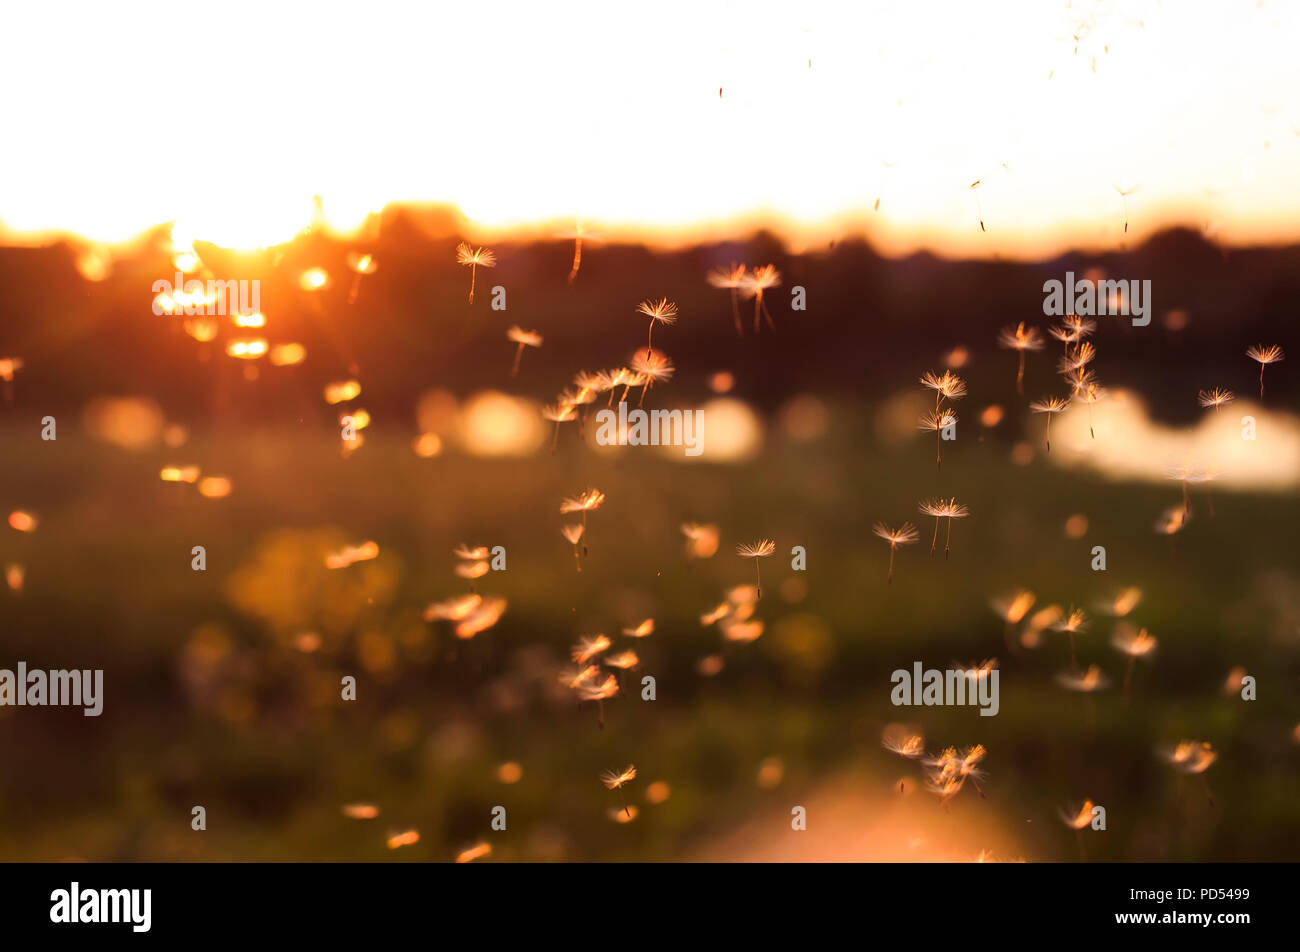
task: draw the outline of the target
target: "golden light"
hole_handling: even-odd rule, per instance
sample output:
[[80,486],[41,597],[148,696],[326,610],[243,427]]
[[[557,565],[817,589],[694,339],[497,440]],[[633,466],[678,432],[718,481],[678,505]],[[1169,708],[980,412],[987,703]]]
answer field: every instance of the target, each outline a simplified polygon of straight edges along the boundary
[[318,267],[305,270],[300,277],[299,283],[303,290],[312,291],[319,290],[325,287],[329,281],[329,275],[324,269]]
[[254,312],[250,313],[238,314],[232,316],[232,322],[235,326],[243,328],[259,328],[264,327],[266,323],[266,319],[264,314],[260,312]]
[[265,355],[269,348],[267,340],[263,338],[244,338],[232,340],[227,343],[226,352],[228,356],[239,359],[257,359]]
[[163,467],[160,471],[160,479],[165,482],[176,482],[193,483],[199,478],[200,468],[194,465],[186,465],[182,466],[170,465]]
[[6,563],[4,571],[7,588],[16,593],[21,591],[25,582],[26,569],[22,564],[16,563]]
[[184,331],[195,340],[201,343],[211,342],[217,336],[219,329],[218,322],[212,318],[195,318],[184,321]]
[[522,766],[515,762],[507,762],[499,766],[496,772],[497,778],[501,783],[509,785],[519,782],[523,776],[523,770]]
[[229,478],[218,476],[209,476],[200,480],[197,487],[200,494],[206,498],[218,499],[227,497],[232,489],[232,484]]
[[[1100,248],[1124,239],[1139,243],[1155,228],[1182,221],[1232,244],[1290,243],[1300,220],[1300,139],[1290,130],[1300,112],[1292,39],[1300,30],[1300,7],[1244,4],[1207,16],[1152,0],[1079,9],[1029,0],[1007,0],[996,17],[959,5],[750,2],[739,17],[731,7],[665,0],[653,18],[615,17],[597,0],[563,2],[563,13],[519,0],[493,7],[491,44],[482,44],[481,10],[466,4],[312,10],[309,36],[320,62],[309,97],[296,96],[302,76],[281,54],[303,46],[303,16],[291,5],[213,19],[196,3],[168,8],[168,27],[178,36],[203,35],[211,48],[245,48],[262,68],[186,76],[186,99],[221,103],[256,149],[188,154],[182,164],[165,150],[100,150],[90,171],[75,157],[111,123],[116,135],[157,140],[156,103],[140,93],[137,67],[158,53],[152,10],[118,10],[112,45],[99,30],[65,31],[59,6],[34,6],[24,31],[60,42],[11,43],[0,69],[14,89],[57,57],[65,80],[26,90],[29,106],[10,115],[10,141],[38,144],[11,154],[0,194],[5,226],[19,236],[71,231],[104,243],[123,241],[163,222],[178,221],[173,234],[244,248],[279,244],[308,226],[319,193],[329,227],[351,233],[391,201],[452,202],[483,235],[527,225],[546,238],[580,220],[612,241],[633,237],[676,240],[761,224],[780,226],[803,244],[852,229],[892,255],[929,247],[943,254],[1051,257],[1070,242]],[[1131,119],[1145,130],[1119,151],[1106,136],[1081,136],[1067,148],[1043,130],[1064,115]],[[480,121],[483,102],[518,141],[542,143],[522,166],[490,135],[468,136],[447,150],[444,132]],[[321,148],[320,130],[357,99],[356,74],[372,89],[351,131]],[[794,116],[797,126],[736,162],[736,144],[780,119]],[[647,127],[658,141],[691,144],[678,150],[643,148]],[[980,230],[968,185],[977,178],[986,231]],[[428,36],[445,37],[435,63],[424,54]],[[473,96],[449,94],[465,76],[475,76]],[[583,110],[556,110],[581,87]],[[1082,42],[1072,37],[1083,14],[1093,22]],[[295,101],[295,109],[267,112],[265,101]],[[899,37],[925,37],[921,55]],[[556,58],[555,49],[581,49],[581,57]]]
[[372,819],[378,816],[380,811],[378,807],[372,804],[360,803],[353,804],[345,804],[341,809],[344,816],[356,819]]
[[537,452],[547,441],[548,434],[536,403],[495,391],[486,391],[470,396],[462,409],[459,420],[459,442],[464,449],[473,455],[510,457],[527,456]]
[[403,847],[413,845],[419,842],[420,835],[417,830],[412,829],[392,835],[387,839],[387,845],[388,849],[393,850]]
[[354,380],[348,380],[331,383],[326,386],[324,392],[324,398],[326,402],[332,405],[352,400],[361,394],[361,384]]
[[371,254],[359,254],[351,251],[347,256],[347,261],[349,268],[358,274],[373,274],[379,266]]
[[13,510],[8,517],[8,525],[17,531],[28,533],[34,532],[38,525],[38,520],[36,516],[28,511],[20,510]]
[[436,433],[422,433],[413,440],[413,449],[417,456],[427,459],[439,455],[442,450],[442,441]]
[[302,344],[294,342],[273,345],[269,354],[270,363],[274,366],[281,367],[292,366],[302,363],[306,356],[306,349]]

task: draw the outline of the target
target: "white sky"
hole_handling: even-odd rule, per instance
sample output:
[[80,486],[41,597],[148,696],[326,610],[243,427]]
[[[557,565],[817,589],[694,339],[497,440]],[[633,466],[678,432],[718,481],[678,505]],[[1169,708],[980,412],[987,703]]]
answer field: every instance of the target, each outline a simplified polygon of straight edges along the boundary
[[[332,223],[346,230],[391,200],[430,200],[457,203],[485,235],[506,227],[583,219],[604,235],[658,229],[671,238],[722,230],[737,217],[778,216],[797,238],[863,230],[886,250],[1035,256],[1067,245],[1112,247],[1123,238],[1123,206],[1115,187],[1129,188],[1130,241],[1163,224],[1186,223],[1227,241],[1295,241],[1300,221],[1300,4],[1239,2],[1093,3],[1035,0],[872,3],[762,2],[333,3],[128,3],[40,2],[7,9],[0,27],[0,228],[19,237],[64,230],[111,242],[175,218],[195,237],[246,247],[288,239],[307,222],[312,194],[321,194]],[[971,182],[977,179],[987,234],[981,234]]]

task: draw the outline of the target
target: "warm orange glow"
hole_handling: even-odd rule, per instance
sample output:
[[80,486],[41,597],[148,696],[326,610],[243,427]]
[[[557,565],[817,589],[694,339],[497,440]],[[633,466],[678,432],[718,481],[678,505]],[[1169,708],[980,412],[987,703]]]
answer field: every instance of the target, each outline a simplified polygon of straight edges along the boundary
[[[524,225],[543,238],[595,229],[607,240],[700,238],[763,223],[784,228],[798,244],[861,229],[891,254],[928,246],[947,254],[1043,256],[1074,242],[1093,247],[1140,240],[1155,227],[1181,221],[1229,242],[1294,240],[1300,220],[1300,140],[1291,130],[1300,112],[1300,77],[1292,49],[1300,8],[1287,4],[1245,4],[1207,16],[1150,0],[1115,8],[1010,0],[995,17],[975,7],[931,3],[803,5],[754,0],[739,17],[732,8],[667,1],[653,18],[618,18],[596,0],[562,3],[563,11],[515,0],[494,8],[491,44],[481,43],[481,10],[465,5],[312,9],[307,53],[316,63],[309,97],[296,96],[302,73],[281,51],[303,49],[304,20],[297,6],[258,10],[252,55],[262,68],[223,70],[186,77],[187,100],[219,102],[254,148],[196,150],[180,163],[165,149],[102,150],[84,165],[85,138],[111,127],[99,103],[112,101],[112,134],[121,141],[157,141],[157,103],[141,93],[135,65],[157,57],[157,36],[142,11],[120,10],[112,45],[97,30],[63,31],[58,7],[35,6],[23,25],[30,36],[59,36],[60,79],[28,88],[56,54],[47,43],[10,44],[0,70],[10,88],[27,88],[28,108],[8,113],[8,137],[34,146],[12,151],[0,190],[0,218],[14,234],[74,232],[100,242],[121,241],[173,219],[183,235],[240,248],[277,244],[308,226],[315,193],[331,226],[351,232],[391,200],[445,201],[462,208],[478,240]],[[169,6],[167,27],[177,36],[203,35],[213,49],[248,46],[251,16],[210,17],[200,4]],[[483,122],[482,103],[491,103],[492,128],[445,148],[446,132]],[[320,135],[343,107],[356,125],[324,147]],[[525,164],[502,144],[502,129],[516,142],[538,142]],[[112,260],[100,251],[81,273],[103,277]],[[644,148],[646,130],[682,148]],[[424,54],[429,36],[445,37],[434,64]],[[471,97],[452,93],[465,76],[475,77]],[[581,88],[583,109],[556,110]],[[296,108],[267,112],[265,101],[294,100]],[[357,112],[357,75],[366,76],[364,106]],[[904,37],[925,37],[920,56]],[[581,56],[555,57],[556,49],[581,49]],[[737,154],[758,133],[762,146]]]

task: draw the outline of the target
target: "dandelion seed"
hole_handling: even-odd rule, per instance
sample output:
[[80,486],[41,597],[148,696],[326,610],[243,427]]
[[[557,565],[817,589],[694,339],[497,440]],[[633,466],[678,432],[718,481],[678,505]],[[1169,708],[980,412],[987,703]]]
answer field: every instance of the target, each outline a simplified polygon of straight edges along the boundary
[[1088,619],[1086,613],[1081,609],[1072,608],[1068,615],[1051,626],[1054,631],[1068,633],[1071,655],[1071,670],[1077,670],[1074,635],[1088,630]]
[[919,533],[916,527],[909,522],[905,522],[898,529],[892,529],[882,523],[876,523],[873,527],[873,533],[878,537],[888,542],[890,546],[889,566],[887,577],[887,583],[892,585],[892,577],[895,551],[897,546],[911,544],[917,542],[919,538]]
[[1096,321],[1076,315],[1066,315],[1059,325],[1049,329],[1049,333],[1055,338],[1065,343],[1068,351],[1069,345],[1079,343],[1094,332],[1097,326]]
[[647,345],[647,351],[653,352],[651,342],[653,329],[656,324],[671,325],[677,322],[678,309],[676,305],[664,297],[657,300],[648,299],[640,303],[636,308],[636,312],[649,318]]
[[917,759],[924,755],[924,739],[922,735],[904,733],[885,737],[882,741],[882,746],[890,752],[909,759]]
[[429,622],[437,620],[444,620],[461,621],[470,617],[483,604],[483,597],[475,593],[471,593],[439,602],[431,603],[426,607],[422,615],[424,621]]
[[1069,376],[1093,361],[1096,356],[1096,348],[1090,341],[1082,341],[1075,346],[1067,349],[1065,354],[1058,362],[1058,373]]
[[761,620],[744,620],[734,614],[731,618],[723,620],[719,626],[725,641],[737,643],[749,643],[755,641],[764,633],[765,625]]
[[654,633],[655,629],[655,622],[653,618],[647,618],[632,628],[623,628],[621,633],[625,636],[635,638],[644,638]]
[[1095,433],[1092,414],[1092,406],[1106,395],[1104,389],[1094,383],[1089,382],[1086,386],[1075,391],[1073,395],[1073,400],[1085,404],[1088,408],[1088,416],[1090,436],[1095,440]]
[[1100,603],[1096,606],[1099,611],[1110,616],[1120,618],[1127,616],[1140,604],[1142,597],[1142,589],[1135,587],[1129,587],[1119,591],[1113,598],[1106,602]]
[[592,664],[569,669],[560,674],[560,683],[573,690],[577,690],[588,684],[592,683],[600,674],[600,666]]
[[493,252],[484,248],[473,249],[468,244],[461,242],[456,249],[457,263],[471,268],[471,287],[469,293],[468,303],[472,304],[474,299],[476,274],[477,267],[493,268],[496,264],[496,257]]
[[1125,700],[1129,697],[1134,668],[1137,659],[1150,656],[1156,650],[1157,640],[1147,632],[1146,628],[1138,629],[1126,623],[1122,623],[1116,627],[1111,639],[1112,646],[1127,658],[1127,663],[1123,689]]
[[1280,362],[1285,359],[1282,347],[1275,345],[1254,345],[1246,351],[1248,357],[1260,364],[1260,399],[1264,399],[1264,369],[1268,364]]
[[584,241],[593,241],[600,242],[598,236],[585,230],[583,221],[579,218],[574,229],[566,233],[562,237],[572,238],[574,242],[574,254],[570,272],[567,278],[567,283],[571,286],[577,277],[581,264]]
[[767,321],[769,328],[775,331],[775,327],[764,299],[764,291],[781,285],[781,275],[774,265],[769,264],[755,268],[741,278],[740,289],[742,296],[747,299],[751,297],[755,298],[754,332],[758,333],[760,329],[760,315]]
[[551,452],[554,456],[558,442],[558,436],[560,424],[566,422],[572,422],[576,417],[577,412],[574,405],[566,403],[559,403],[543,407],[542,414],[544,419],[555,423],[555,427]]
[[[1124,220],[1123,233],[1127,234],[1129,223],[1129,212],[1126,198],[1137,190],[1137,185],[1126,190],[1115,184],[1111,185],[1120,196],[1122,201]],[[1093,71],[1095,74],[1095,57],[1093,63]]]
[[1235,400],[1235,395],[1232,391],[1220,388],[1214,388],[1207,390],[1203,389],[1198,392],[1198,402],[1201,408],[1214,408],[1217,413],[1222,406],[1229,404]]
[[612,643],[610,639],[603,634],[598,634],[589,637],[585,636],[580,638],[579,643],[571,647],[571,659],[578,664],[584,664],[611,647]]
[[1180,773],[1189,775],[1202,774],[1217,760],[1217,753],[1209,742],[1185,740],[1172,747],[1158,752],[1162,759]]
[[1019,362],[1016,382],[1018,394],[1023,395],[1023,382],[1025,370],[1026,353],[1030,351],[1037,351],[1042,349],[1043,341],[1038,330],[1032,327],[1028,328],[1022,321],[1015,329],[1005,328],[1000,332],[998,339],[999,346],[1005,349],[1015,349],[1019,355]]
[[[595,489],[589,489],[575,497],[563,499],[559,510],[562,515],[577,512],[581,513],[581,523],[585,531],[587,513],[596,510],[602,505],[606,498],[605,494]],[[588,554],[587,547],[584,541],[583,548],[583,556]]]
[[918,424],[918,429],[925,431],[932,431],[936,433],[936,465],[941,467],[941,447],[942,433],[944,429],[957,423],[959,419],[954,412],[945,409],[935,412],[925,411]]
[[623,800],[624,811],[630,819],[631,814],[627,807],[626,800],[623,795],[623,791],[627,783],[636,778],[637,772],[635,765],[629,765],[619,772],[607,770],[602,772],[600,776],[601,782],[610,790],[618,789]]
[[655,351],[637,351],[632,360],[632,368],[638,376],[642,385],[642,394],[638,406],[643,403],[646,392],[657,382],[670,380],[675,372],[675,368],[671,360],[661,352]]
[[625,650],[619,653],[606,655],[603,662],[609,667],[622,670],[629,670],[637,667],[639,663],[639,659],[636,653],[631,650]]
[[362,389],[360,383],[355,380],[347,380],[327,384],[324,390],[324,398],[328,404],[334,405],[356,399],[360,394]]
[[518,345],[516,351],[511,373],[511,378],[517,375],[523,351],[525,347],[541,348],[543,341],[542,336],[535,331],[526,331],[516,324],[508,329],[506,335],[508,340]]
[[1047,414],[1046,441],[1046,448],[1050,453],[1050,422],[1053,415],[1060,413],[1067,409],[1070,403],[1069,399],[1050,397],[1030,403],[1030,410],[1035,413],[1042,413]]
[[946,369],[942,374],[928,372],[918,379],[924,388],[935,390],[936,395],[935,412],[940,411],[940,403],[942,399],[955,400],[960,399],[966,395],[966,385],[961,377]]
[[952,520],[958,518],[967,518],[970,513],[966,506],[956,503],[956,498],[923,500],[919,505],[919,510],[922,514],[934,517],[936,521],[934,534],[932,540],[931,556],[935,555],[939,520],[944,518],[948,519],[947,528],[947,535],[945,547],[945,558],[949,557]]
[[975,196],[980,227],[982,232],[986,232],[985,224],[982,212],[982,203],[979,196],[978,189],[982,185],[982,180],[977,179],[967,187]]
[[729,267],[716,269],[708,273],[707,280],[712,287],[723,289],[728,289],[732,308],[734,325],[738,335],[743,337],[743,327],[739,312],[739,298],[738,291],[744,281],[747,270],[745,264],[733,264]]
[[756,598],[761,600],[761,573],[759,559],[771,556],[775,551],[775,541],[768,539],[764,539],[752,544],[739,544],[736,548],[737,554],[742,558],[754,560],[757,581],[756,590]]
[[562,525],[561,532],[564,537],[574,548],[574,555],[577,572],[581,573],[581,549],[579,544],[585,531],[585,526],[580,523]]
[[1067,826],[1075,830],[1081,830],[1091,825],[1094,805],[1091,800],[1085,800],[1078,808],[1060,810],[1061,821]]
[[380,550],[378,544],[373,541],[368,541],[358,546],[348,546],[327,555],[325,559],[325,566],[330,569],[340,569],[348,567],[357,562],[372,560],[378,557]]
[[1056,678],[1059,684],[1069,690],[1081,693],[1092,693],[1103,689],[1110,683],[1097,665],[1091,665],[1087,670],[1081,673],[1073,671],[1059,673]]
[[486,561],[477,561],[459,564],[454,569],[455,574],[459,577],[471,581],[482,577],[490,571],[490,564]]
[[458,639],[466,640],[474,637],[478,634],[491,628],[497,623],[507,609],[507,599],[499,597],[487,598],[463,620],[456,625],[454,633]]

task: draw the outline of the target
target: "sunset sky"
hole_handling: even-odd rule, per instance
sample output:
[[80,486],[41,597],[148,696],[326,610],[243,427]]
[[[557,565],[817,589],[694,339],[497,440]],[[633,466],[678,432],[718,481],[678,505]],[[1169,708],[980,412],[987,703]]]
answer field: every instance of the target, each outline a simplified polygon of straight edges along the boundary
[[1181,4],[1022,1],[995,15],[970,3],[568,3],[432,4],[420,11],[382,2],[355,5],[134,3],[123,6],[52,2],[12,8],[0,33],[0,127],[7,133],[0,178],[0,235],[11,241],[39,241],[61,231],[111,243],[171,220],[188,236],[246,248],[287,240],[306,224],[317,194],[333,227],[346,232],[391,201],[431,201],[457,204],[483,239],[524,226],[548,236],[582,218],[601,235],[679,240],[732,233],[739,224],[778,223],[795,245],[861,231],[886,251],[1037,257],[1068,246],[1110,248],[1125,240],[1122,188],[1129,194],[1130,244],[1159,227],[1183,223],[1229,243],[1294,241],[1300,236],[1300,6],[1269,2]]

